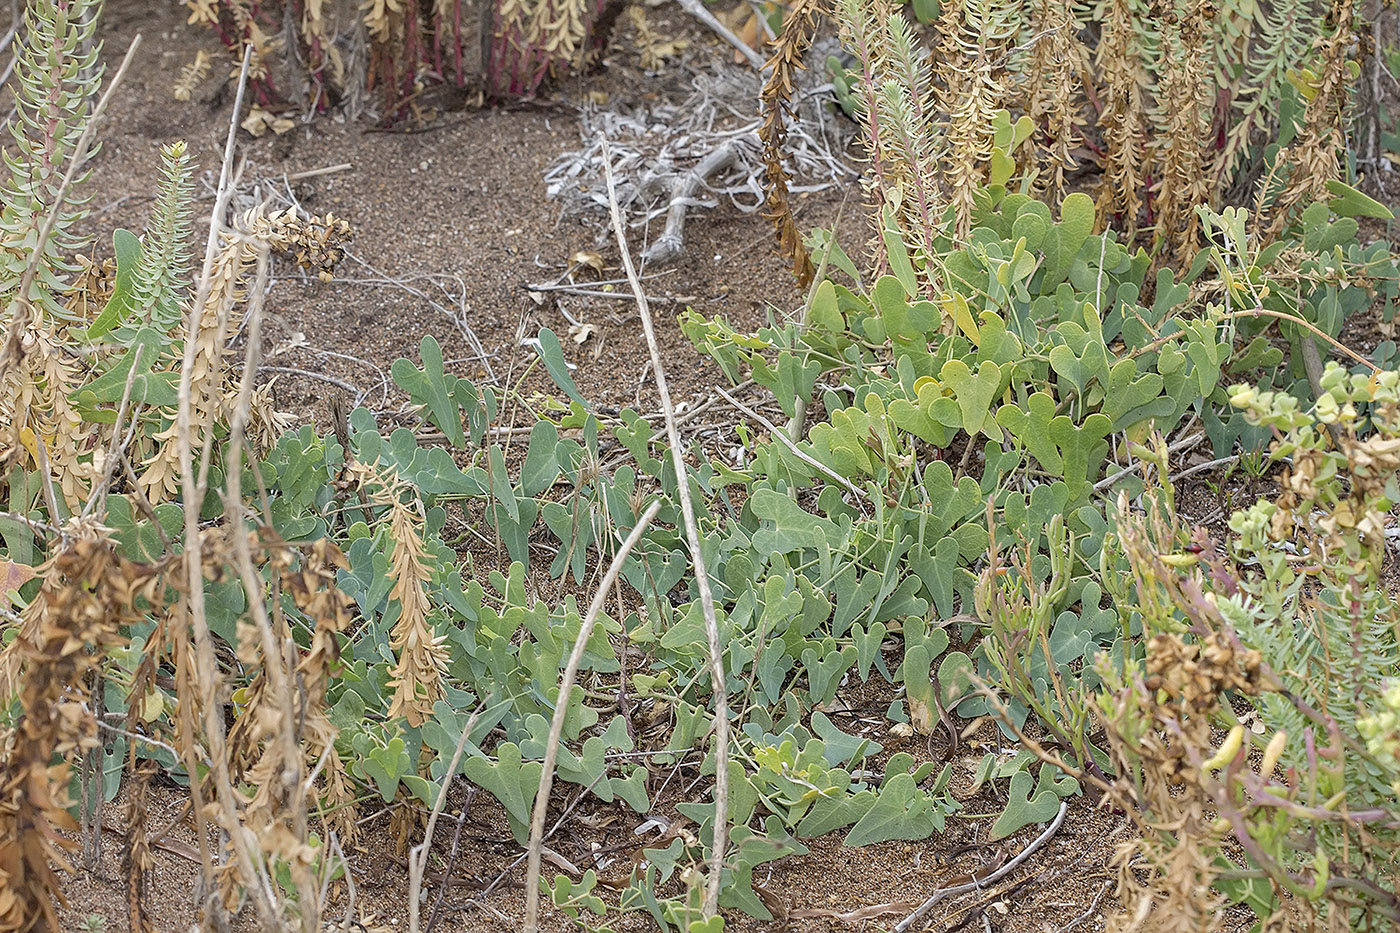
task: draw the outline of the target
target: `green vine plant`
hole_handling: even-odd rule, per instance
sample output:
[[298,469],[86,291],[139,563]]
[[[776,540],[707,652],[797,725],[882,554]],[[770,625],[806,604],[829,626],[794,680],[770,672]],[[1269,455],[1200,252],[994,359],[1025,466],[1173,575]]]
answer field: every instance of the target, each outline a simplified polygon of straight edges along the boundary
[[[360,408],[333,431],[287,426],[256,377],[263,288],[274,253],[330,277],[348,229],[339,221],[257,210],[230,217],[227,158],[202,269],[192,269],[188,148],[165,149],[154,215],[144,234],[114,233],[112,258],[77,269],[69,240],[33,246],[33,227],[75,209],[51,183],[6,210],[0,245],[12,280],[30,260],[44,267],[30,296],[6,295],[0,431],[5,447],[0,695],[6,772],[24,776],[0,789],[0,859],[18,896],[0,902],[0,930],[55,928],[63,836],[125,786],[130,819],[124,864],[137,925],[149,856],[142,800],[159,772],[188,787],[201,842],[202,908],[212,918],[245,901],[262,929],[320,929],[327,880],[346,870],[364,816],[386,806],[397,847],[432,846],[426,831],[462,779],[499,803],[514,842],[525,848],[546,763],[571,796],[611,804],[641,832],[631,858],[542,879],[555,908],[588,930],[623,929],[639,913],[663,930],[714,933],[731,917],[774,918],[755,870],[834,832],[851,848],[932,836],[973,813],[953,760],[891,748],[900,734],[960,741],[960,720],[992,714],[1023,751],[982,757],[968,783],[998,801],[986,835],[1000,839],[1056,817],[1082,791],[1113,794],[1137,826],[1151,881],[1123,862],[1121,897],[1196,898],[1193,912],[1237,900],[1268,920],[1286,891],[1329,917],[1390,908],[1387,871],[1369,840],[1392,830],[1394,623],[1376,585],[1394,487],[1395,375],[1346,354],[1337,337],[1362,312],[1393,318],[1400,266],[1388,244],[1360,245],[1355,218],[1388,212],[1339,181],[1283,220],[1202,207],[1200,254],[1175,272],[1117,230],[1103,229],[1092,197],[1070,192],[1053,207],[1006,185],[1033,133],[999,107],[976,133],[999,159],[968,187],[961,221],[908,231],[908,199],[882,204],[874,274],[823,232],[808,238],[825,273],[801,308],[750,334],[686,311],[681,330],[738,385],[752,380],[758,399],[734,396],[738,459],[674,443],[637,410],[608,415],[573,384],[558,336],[540,331],[540,358],[560,392],[511,448],[512,393],[452,373],[432,335],[390,370],[422,424],[389,430]],[[1182,451],[1207,442],[1223,460],[1273,439],[1292,463],[1280,499],[1235,516],[1233,559],[1188,549],[1162,476]],[[79,125],[47,119],[52,99],[92,103],[73,5],[36,1],[17,69],[36,91],[23,99],[12,187],[74,144]],[[1187,770],[1218,815],[1191,824],[1203,855],[1173,875],[1179,850],[1151,829]],[[1210,724],[1233,725],[1225,689],[1253,698],[1282,778],[1211,745]],[[682,489],[690,494],[722,652],[718,678],[683,517]],[[839,714],[857,685],[879,687],[885,730],[870,734]],[[1174,673],[1207,656],[1218,678],[1190,697],[1171,693]],[[995,33],[970,81],[997,79],[1012,34]],[[721,709],[732,709],[726,768],[711,739]],[[603,591],[593,610],[557,593],[554,582]],[[730,788],[725,819],[706,796],[718,771]],[[1283,639],[1275,622],[1302,614],[1305,638]],[[1311,868],[1295,852],[1304,835],[1321,840]],[[241,360],[228,346],[240,324],[249,334]],[[684,775],[684,794],[657,775]]]

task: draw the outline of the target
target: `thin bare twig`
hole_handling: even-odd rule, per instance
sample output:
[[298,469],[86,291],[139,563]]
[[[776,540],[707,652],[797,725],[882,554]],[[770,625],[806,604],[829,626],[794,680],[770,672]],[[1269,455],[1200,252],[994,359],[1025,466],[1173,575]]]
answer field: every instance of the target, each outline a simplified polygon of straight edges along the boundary
[[678,0],[679,5],[689,14],[711,29],[714,33],[731,45],[742,54],[756,70],[762,72],[767,64],[764,58],[718,20],[700,0]]
[[627,558],[661,508],[662,502],[658,499],[647,508],[618,550],[599,584],[580,629],[560,680],[538,789],[533,808],[527,861],[525,933],[536,933],[538,925],[540,874],[544,827],[559,745],[571,693],[584,652],[604,603]]
[[118,450],[129,444],[134,435],[136,424],[135,417],[126,438],[122,441],[122,433],[135,380],[145,346],[138,343],[132,351],[132,363],[126,379],[108,447],[104,459],[104,475],[92,492],[80,513],[85,517],[90,514],[95,514],[99,520],[105,519],[108,492],[116,470],[120,464]]
[[[235,141],[246,88],[252,48],[251,44],[245,51],[221,168],[218,193],[211,217],[205,257],[197,292],[187,315],[176,424],[182,493],[184,501],[185,565],[189,623],[193,637],[207,752],[213,766],[208,776],[214,784],[214,798],[239,871],[254,893],[253,902],[262,923],[274,928],[278,923],[270,878],[263,884],[252,883],[260,874],[248,840],[240,828],[229,769],[222,704],[217,702],[217,669],[204,601],[203,540],[199,525],[201,512],[195,504],[204,501],[204,483],[196,481],[192,440],[192,382],[198,333],[203,309],[213,288],[213,275],[223,217],[230,198]],[[202,781],[192,779],[190,784],[200,850],[204,896],[209,909],[221,914],[222,904],[215,879],[215,864],[205,820]],[[187,753],[186,765],[192,777],[199,772]]]
[[[1097,482],[1092,488],[1093,492],[1098,493],[1110,487],[1123,478],[1142,469],[1144,461],[1139,460]],[[1173,453],[1193,446],[1205,438],[1204,432],[1198,432],[1177,441],[1168,446],[1168,453]]]
[[611,157],[605,137],[601,142],[611,217],[624,269],[635,296],[649,350],[661,406],[664,412],[671,457],[677,480],[677,491],[706,628],[715,706],[714,728],[716,759],[714,794],[715,809],[710,867],[702,908],[706,918],[717,914],[725,851],[727,846],[729,731],[726,675],[713,598],[692,502],[683,448],[646,297],[632,262],[610,165]]
[[791,438],[786,431],[752,409],[739,402],[721,388],[716,387],[715,391],[738,410],[759,423],[769,431],[771,435],[782,443],[797,457],[823,474],[854,495],[869,500],[868,494],[829,467],[802,451]]
[[443,810],[453,778],[456,774],[468,739],[486,706],[484,705],[472,713],[464,727],[453,754],[442,787],[435,800],[425,829],[423,841],[411,850],[409,861],[409,921],[410,933],[419,933],[421,904],[420,899],[422,882],[437,820]]
[[293,173],[285,176],[287,181],[295,181],[308,179],[350,170],[354,167],[352,163],[341,163],[334,165]]
[[940,889],[936,891],[908,916],[893,928],[893,933],[905,933],[917,923],[939,902],[955,895],[983,888],[1013,871],[1027,859],[1057,832],[1065,817],[1068,806],[1067,802],[1061,801],[1057,815],[1048,827],[1019,854],[1004,865],[984,878],[971,882]]
[[1239,459],[1239,455],[1232,455],[1226,457],[1214,459],[1185,469],[1170,477],[1171,483],[1176,483],[1188,477],[1219,467],[1231,464]]

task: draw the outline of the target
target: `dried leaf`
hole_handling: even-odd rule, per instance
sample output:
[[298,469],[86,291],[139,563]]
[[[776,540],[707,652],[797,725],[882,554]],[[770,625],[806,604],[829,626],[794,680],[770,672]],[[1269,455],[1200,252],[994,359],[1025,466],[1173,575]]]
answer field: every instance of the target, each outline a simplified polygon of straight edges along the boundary
[[583,265],[591,268],[600,273],[604,270],[604,261],[600,253],[594,250],[579,249],[569,256],[569,265],[574,266]]
[[0,593],[6,593],[17,590],[36,576],[36,571],[30,566],[7,560],[0,560]]

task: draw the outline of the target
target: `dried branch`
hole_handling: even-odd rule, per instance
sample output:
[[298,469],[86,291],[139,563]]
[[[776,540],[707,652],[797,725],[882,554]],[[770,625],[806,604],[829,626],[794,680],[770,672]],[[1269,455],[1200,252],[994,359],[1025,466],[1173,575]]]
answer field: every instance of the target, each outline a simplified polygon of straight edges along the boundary
[[559,683],[539,786],[533,806],[526,876],[526,914],[523,930],[527,933],[536,933],[538,926],[539,893],[544,827],[559,745],[571,694],[582,658],[598,617],[626,559],[659,511],[662,503],[657,499],[646,509],[619,548],[597,588],[584,619]]
[[715,696],[715,737],[716,769],[714,793],[715,809],[710,870],[703,903],[704,916],[716,915],[727,839],[729,734],[727,684],[713,596],[703,555],[702,544],[691,498],[684,452],[647,301],[631,259],[610,166],[610,155],[605,138],[602,142],[610,210],[623,265],[635,296],[650,354],[660,402],[664,413],[671,456],[677,479],[677,491],[707,632],[713,692]]

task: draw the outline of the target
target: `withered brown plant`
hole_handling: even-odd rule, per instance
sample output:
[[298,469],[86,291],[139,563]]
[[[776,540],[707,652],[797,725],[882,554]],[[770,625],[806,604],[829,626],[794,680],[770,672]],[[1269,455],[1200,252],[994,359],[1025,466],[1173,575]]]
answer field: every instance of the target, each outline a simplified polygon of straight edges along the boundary
[[1156,217],[1156,238],[1162,254],[1183,267],[1189,267],[1199,247],[1200,219],[1195,207],[1202,204],[1213,204],[1218,189],[1211,181],[1207,148],[1210,141],[1212,96],[1209,32],[1213,10],[1204,0],[1163,0],[1154,13],[1161,26],[1161,70],[1156,107],[1152,111],[1155,180],[1153,206]]
[[[235,229],[221,232],[222,246],[216,258],[199,315],[194,338],[194,364],[190,371],[190,429],[194,445],[203,452],[213,444],[216,427],[228,419],[233,378],[227,357],[226,341],[238,328],[243,316],[244,281],[263,249],[288,253],[299,266],[328,281],[335,264],[343,254],[341,245],[350,232],[347,224],[331,215],[301,219],[291,210],[269,214],[257,207],[236,220]],[[145,459],[140,479],[142,491],[153,504],[174,497],[180,488],[178,422],[173,417],[167,427],[153,436],[155,450]],[[256,436],[265,443],[269,429],[278,423],[274,415],[264,414]]]
[[593,18],[601,12],[602,4],[596,0],[496,0],[493,19],[495,25],[487,69],[487,82],[493,92],[517,95],[534,93],[546,77],[580,60]]
[[[1214,863],[1226,831],[1215,822],[1213,792],[1203,787],[1202,764],[1216,752],[1211,740],[1211,718],[1225,689],[1258,694],[1261,671],[1259,652],[1239,650],[1228,636],[1217,632],[1201,643],[1188,643],[1178,635],[1157,634],[1147,645],[1146,676],[1120,688],[1105,726],[1119,775],[1137,775],[1136,785],[1121,777],[1118,787],[1142,825],[1141,836],[1118,846],[1111,860],[1124,910],[1110,920],[1109,930],[1126,932],[1145,928],[1184,933],[1209,933],[1220,928],[1225,897],[1211,886],[1218,873]],[[1139,875],[1139,862],[1146,870],[1146,879]]]
[[765,216],[775,227],[780,252],[791,264],[799,287],[807,288],[816,273],[793,215],[789,195],[789,176],[784,150],[796,72],[803,67],[802,61],[815,33],[816,19],[825,9],[825,0],[796,0],[785,16],[783,28],[775,43],[774,52],[768,63],[769,75],[763,86],[760,97],[763,120],[759,130],[763,151],[766,185]]
[[1078,37],[1081,26],[1076,20],[1073,5],[1062,0],[1036,0],[1031,19],[1033,36],[1031,53],[1027,65],[1026,111],[1036,124],[1039,182],[1052,202],[1059,203],[1065,192],[1065,173],[1077,165],[1073,151],[1080,139],[1084,122],[1082,89],[1088,70],[1088,51]]
[[429,617],[430,605],[425,586],[432,574],[431,558],[425,549],[421,528],[423,521],[421,502],[399,479],[394,471],[369,464],[356,464],[349,470],[375,506],[385,509],[389,517],[389,533],[393,543],[390,559],[390,573],[395,580],[389,598],[400,606],[399,616],[391,629],[389,644],[399,654],[389,684],[393,692],[388,715],[392,718],[403,715],[410,726],[419,726],[432,715],[434,703],[445,695],[443,688],[448,657],[443,638],[436,635]]
[[19,698],[21,712],[7,758],[7,769],[0,790],[0,932],[23,933],[36,929],[61,930],[54,905],[64,903],[54,866],[72,871],[65,854],[78,846],[59,832],[78,828],[68,812],[71,763],[77,755],[97,744],[97,724],[89,705],[88,675],[100,666],[106,652],[123,642],[122,627],[144,619],[144,610],[162,603],[164,566],[133,563],[118,555],[107,542],[82,537],[43,566],[44,583],[36,600],[46,608],[32,632],[22,631],[11,646],[24,670]]
[[150,875],[155,863],[147,832],[149,793],[150,782],[160,770],[158,765],[150,759],[143,759],[131,772],[127,787],[126,826],[123,843],[122,872],[125,884],[126,908],[129,933],[151,933],[155,930],[145,907]]
[[1326,19],[1331,32],[1317,40],[1317,63],[1314,76],[1303,93],[1307,101],[1298,138],[1281,157],[1288,173],[1287,181],[1276,202],[1271,232],[1276,233],[1286,224],[1294,209],[1327,196],[1327,182],[1338,179],[1341,159],[1346,151],[1347,123],[1354,63],[1352,56],[1356,38],[1354,0],[1331,0]]
[[[306,931],[320,927],[315,876],[320,852],[310,844],[307,822],[310,792],[307,773],[317,762],[335,757],[333,744],[337,731],[326,715],[325,698],[329,680],[338,665],[338,636],[353,618],[348,599],[334,584],[335,569],[347,565],[338,548],[322,539],[301,555],[278,540],[275,532],[265,528],[232,545],[246,585],[258,586],[250,603],[251,612],[238,625],[237,654],[252,679],[229,734],[229,752],[243,800],[241,822],[258,841],[263,858],[285,865],[298,893],[296,919]],[[284,590],[313,626],[310,647],[303,651],[292,636],[290,621],[281,607]],[[251,566],[256,543],[270,573],[270,584]]]
[[1120,219],[1120,225],[1130,239],[1135,234],[1143,203],[1142,193],[1149,161],[1146,149],[1146,112],[1144,93],[1150,79],[1143,65],[1140,44],[1140,18],[1135,0],[1108,0],[1100,41],[1095,55],[1102,91],[1102,109],[1098,121],[1103,147],[1103,170],[1096,198],[1101,225],[1116,214]]
[[961,241],[970,230],[976,193],[985,182],[994,142],[995,115],[1006,106],[1011,96],[1008,67],[1013,39],[1022,27],[1021,5],[1007,0],[954,0],[944,5],[939,27],[943,34],[942,54],[935,71],[942,81],[942,108],[948,115],[942,169],[955,215],[955,236]]

